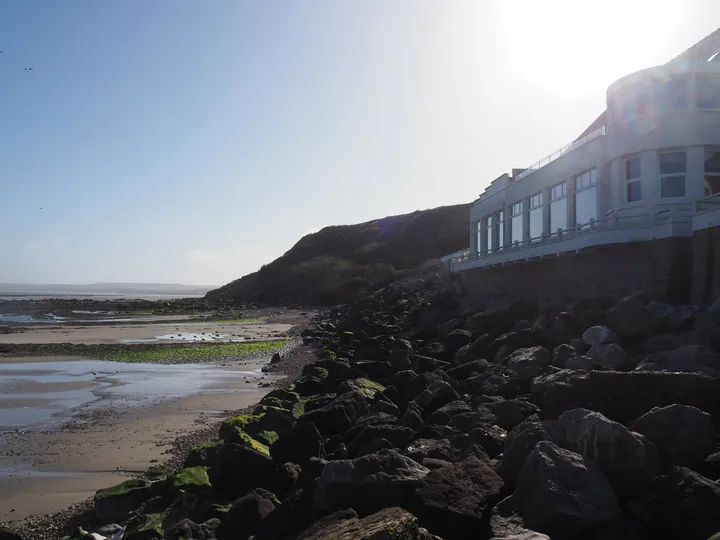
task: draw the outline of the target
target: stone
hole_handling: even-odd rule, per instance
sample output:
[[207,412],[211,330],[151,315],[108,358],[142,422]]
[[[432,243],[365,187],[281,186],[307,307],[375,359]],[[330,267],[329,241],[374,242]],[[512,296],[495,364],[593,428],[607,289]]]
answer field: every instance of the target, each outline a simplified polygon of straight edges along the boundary
[[397,372],[409,369],[411,364],[410,357],[412,350],[397,349],[390,352],[389,358],[389,362],[393,370]]
[[360,447],[354,454],[356,458],[371,454],[374,454],[384,449],[393,449],[397,447],[386,439],[382,438],[377,438],[371,440]]
[[221,522],[218,532],[221,539],[230,538],[247,538],[255,533],[261,521],[267,517],[275,508],[273,502],[254,493],[250,493],[235,501]]
[[280,500],[284,500],[293,488],[299,477],[301,472],[301,467],[295,463],[287,462],[279,466],[271,475],[265,484],[266,489],[276,495]]
[[422,416],[422,410],[418,407],[409,407],[403,415],[398,421],[398,425],[406,426],[416,430],[420,429],[424,424]]
[[506,399],[512,399],[529,392],[530,381],[520,377],[516,371],[508,367],[500,365],[495,365],[482,375],[471,377],[467,380],[467,384],[468,390],[474,394],[479,394],[485,396],[500,396]]
[[658,352],[674,350],[681,348],[686,344],[685,341],[677,337],[669,335],[657,335],[649,338],[645,342],[642,348],[643,354],[648,355]]
[[[263,519],[260,521],[253,540],[285,540],[289,538],[293,538],[309,527],[318,517],[313,508],[314,482],[306,488],[296,490],[290,497]],[[230,536],[231,540],[242,537]],[[220,540],[228,540],[221,537]]]
[[441,439],[417,439],[411,443],[405,448],[404,453],[418,463],[422,463],[425,458],[442,459],[440,460],[450,461],[454,455],[454,450],[450,442],[446,437]]
[[361,416],[368,413],[369,409],[366,398],[360,392],[347,392],[336,397],[328,404],[315,410],[306,413],[303,417],[304,421],[312,423],[323,436],[329,436],[335,434],[344,434],[351,426],[354,421]]
[[594,360],[588,356],[578,356],[568,359],[565,364],[565,368],[569,370],[592,371],[600,368],[599,364]]
[[490,343],[488,350],[488,359],[496,363],[500,362],[506,357],[516,350],[524,348],[530,348],[538,345],[538,335],[532,328],[515,332],[510,332],[500,336]]
[[413,386],[415,382],[418,378],[418,374],[413,371],[408,369],[408,370],[399,371],[395,377],[396,386],[400,392],[408,392]]
[[291,491],[290,495],[299,490],[307,488],[315,483],[313,482],[319,477],[328,461],[326,459],[318,458],[311,458],[302,469]]
[[546,535],[539,533],[531,531],[527,532],[514,535],[498,537],[497,536],[490,539],[491,540],[552,540]]
[[551,365],[562,369],[566,366],[566,362],[571,359],[577,356],[578,354],[577,350],[572,346],[568,344],[560,344],[553,350],[552,354]]
[[718,377],[720,365],[718,354],[711,349],[702,345],[687,345],[675,350],[663,351],[651,354],[641,361],[636,368],[636,371],[654,371],[677,372],[699,373]]
[[393,507],[384,509],[361,519],[351,516],[350,511],[344,509],[342,518],[334,517],[335,515],[327,516],[300,535],[296,540],[420,540],[420,532],[417,518],[401,508]]
[[473,342],[458,349],[453,357],[452,362],[453,365],[460,365],[474,360],[485,359],[490,342],[490,338],[488,334],[483,334],[473,341]]
[[434,534],[440,535],[445,540],[461,540],[482,535],[490,510],[499,499],[503,486],[503,480],[484,462],[472,456],[464,461],[432,471],[422,479],[420,487],[413,493],[409,504],[414,514],[418,517],[420,524]]
[[640,337],[647,334],[652,331],[656,324],[655,318],[642,301],[642,295],[637,294],[621,300],[608,310],[608,324],[620,337],[631,338]]
[[446,425],[452,417],[458,414],[472,411],[471,407],[465,402],[461,400],[457,400],[449,403],[438,409],[429,415],[427,419],[427,423],[432,424],[437,424]]
[[281,355],[277,352],[273,354],[273,355],[270,362],[273,363],[277,363],[281,361],[282,361],[282,359]]
[[554,345],[566,343],[577,337],[577,334],[574,323],[571,317],[568,313],[563,312],[554,317],[550,325],[545,334],[547,340]]
[[[459,436],[467,442],[458,446],[462,448],[473,444],[477,444],[483,447],[491,458],[496,456],[502,453],[507,434],[505,430],[495,425],[483,425],[474,427],[466,434],[462,434]],[[457,442],[451,437],[451,442],[457,445]]]
[[397,418],[386,413],[375,413],[371,414],[365,415],[355,420],[352,426],[343,436],[343,440],[351,441],[362,431],[367,427],[379,425],[396,425]]
[[490,464],[492,460],[483,447],[477,444],[474,444],[469,446],[460,452],[455,460],[456,462],[460,462],[465,461],[468,457],[473,456],[478,459],[484,462]]
[[515,400],[504,400],[496,403],[492,403],[487,406],[495,417],[497,425],[503,429],[509,431],[529,417],[539,412],[538,407],[532,403],[525,401],[513,399]]
[[633,430],[643,435],[655,445],[662,465],[666,467],[677,465],[693,467],[700,464],[712,453],[714,446],[714,432],[712,418],[709,414],[689,405],[674,404],[664,407],[655,407],[628,426]]
[[473,360],[468,362],[467,362],[446,370],[446,374],[457,381],[463,381],[472,376],[485,372],[490,367],[490,363],[485,360]]
[[589,328],[583,333],[582,338],[584,343],[589,346],[609,344],[616,344],[620,342],[614,332],[609,328],[605,326],[594,326]]
[[456,329],[445,336],[443,340],[444,345],[449,358],[452,358],[458,350],[465,346],[470,344],[473,340],[472,337],[472,333],[466,330]]
[[540,441],[535,447],[528,457],[522,470],[513,499],[516,510],[523,518],[525,526],[552,536],[569,537],[618,521],[621,517],[621,511],[616,497],[607,479],[597,465],[579,454],[561,448],[548,441]]
[[0,540],[26,540],[21,534],[3,526],[0,526]]
[[714,415],[720,411],[720,381],[700,374],[685,373],[596,371],[586,372],[564,370],[534,380],[530,388],[533,401],[543,412],[544,418],[558,418],[564,411],[580,407],[597,411],[610,419],[623,424],[627,424],[657,406],[664,406],[677,403],[691,405]]
[[476,314],[472,316],[472,321],[479,332],[487,333],[494,336],[510,331],[518,320],[533,320],[537,314],[537,305],[533,302],[525,300],[517,301],[503,301],[489,307],[484,311]]
[[497,470],[509,488],[513,489],[516,485],[527,458],[538,442],[550,440],[550,434],[543,423],[537,415],[531,415],[510,431],[505,439],[502,460]]
[[416,403],[424,410],[425,414],[429,414],[451,402],[461,400],[458,394],[446,381],[435,381],[415,399]]
[[538,346],[529,348],[519,349],[511,353],[506,363],[507,367],[516,373],[519,379],[528,381],[541,374],[550,364],[550,355],[547,349]]
[[374,403],[370,409],[370,414],[377,413],[382,413],[391,415],[397,417],[399,414],[399,410],[397,406],[393,403],[384,400],[380,400]]
[[315,425],[303,418],[297,422],[290,430],[283,432],[272,446],[272,455],[276,462],[281,463],[291,462],[303,466],[311,457],[322,457],[323,453],[323,439]]
[[350,456],[356,456],[358,451],[364,446],[374,440],[380,439],[384,439],[388,441],[395,447],[405,447],[411,440],[415,433],[413,429],[408,427],[390,424],[380,424],[376,425],[370,425],[363,428],[348,444],[348,451]]
[[340,460],[328,462],[318,480],[314,494],[314,506],[317,511],[326,512],[350,507],[362,514],[372,513],[391,506],[402,506],[413,491],[419,487],[423,478],[428,474],[429,470],[411,459],[394,450],[382,450],[377,453],[350,460]]
[[604,473],[620,500],[628,500],[646,490],[658,472],[658,459],[654,445],[642,435],[631,431],[621,424],[608,419],[600,413],[579,408],[565,412],[559,417],[551,436],[553,442],[558,446],[579,454],[595,462]]
[[94,497],[95,514],[101,522],[106,522],[122,521],[126,520],[129,512],[137,508],[152,496],[151,489],[151,483],[145,479],[141,478],[137,478],[128,480],[118,485],[109,488],[98,490]]
[[436,469],[445,467],[451,465],[452,463],[448,461],[440,459],[434,458],[423,458],[420,463],[431,471]]
[[268,456],[245,446],[234,444],[224,444],[219,449],[215,464],[209,470],[209,477],[214,490],[229,498],[242,496],[249,490],[261,484],[274,468],[272,459]]
[[618,343],[610,343],[608,344],[596,344],[592,345],[587,354],[595,363],[605,369],[616,371],[620,371],[627,367],[628,355]]

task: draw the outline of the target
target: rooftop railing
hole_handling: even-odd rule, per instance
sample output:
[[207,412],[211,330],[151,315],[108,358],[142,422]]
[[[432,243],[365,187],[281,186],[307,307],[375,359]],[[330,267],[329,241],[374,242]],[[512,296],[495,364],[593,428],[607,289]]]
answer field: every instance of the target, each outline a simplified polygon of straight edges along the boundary
[[604,125],[588,134],[566,145],[547,156],[529,166],[529,167],[515,177],[516,181],[526,177],[557,159],[568,152],[578,148],[597,138],[607,134],[607,126]]

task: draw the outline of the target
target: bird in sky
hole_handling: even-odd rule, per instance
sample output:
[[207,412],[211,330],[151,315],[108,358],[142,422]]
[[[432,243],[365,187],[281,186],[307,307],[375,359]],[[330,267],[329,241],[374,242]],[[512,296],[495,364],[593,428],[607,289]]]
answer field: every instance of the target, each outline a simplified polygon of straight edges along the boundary
[[31,72],[35,70],[31,67],[30,68],[27,67],[23,69],[27,72]]

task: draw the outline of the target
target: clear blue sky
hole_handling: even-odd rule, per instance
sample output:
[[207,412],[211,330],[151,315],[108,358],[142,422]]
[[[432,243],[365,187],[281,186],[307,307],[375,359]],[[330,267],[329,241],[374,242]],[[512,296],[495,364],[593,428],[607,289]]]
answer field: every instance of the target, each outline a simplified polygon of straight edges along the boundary
[[285,252],[304,234],[327,225],[352,223],[437,206],[471,201],[499,174],[535,161],[577,136],[603,110],[606,85],[629,71],[664,62],[714,30],[720,20],[718,1],[608,0],[604,3],[563,0],[267,0],[122,0],[6,0],[0,3],[0,138],[0,282],[82,283],[98,281],[140,281],[220,284],[255,270]]

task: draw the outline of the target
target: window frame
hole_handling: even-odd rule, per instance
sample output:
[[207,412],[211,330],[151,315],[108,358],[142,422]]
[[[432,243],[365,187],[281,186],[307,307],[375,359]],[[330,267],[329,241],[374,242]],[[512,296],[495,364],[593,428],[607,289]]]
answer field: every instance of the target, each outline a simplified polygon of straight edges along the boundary
[[[680,75],[672,75],[664,78],[660,78],[655,81],[655,88],[653,94],[653,101],[655,105],[655,110],[659,113],[665,113],[677,111],[687,110],[690,102],[688,79],[685,73]],[[663,92],[671,83],[682,81],[683,95],[683,104],[679,107],[666,107],[667,103],[666,96]]]
[[[671,149],[660,151],[658,153],[658,176],[660,183],[660,199],[665,200],[679,200],[687,198],[687,148],[681,149]],[[662,173],[662,156],[670,154],[683,154],[684,158],[684,168],[683,172]],[[663,196],[663,181],[662,180],[683,177],[683,196]]]
[[[640,153],[624,157],[623,163],[623,167],[625,187],[625,198],[627,203],[636,203],[642,201],[642,162]],[[637,159],[637,176],[629,177],[629,163]],[[630,193],[631,187],[637,187],[639,190],[639,198],[631,200]]]
[[[574,181],[575,193],[597,186],[597,167],[592,167],[594,168],[586,170],[581,173],[574,176]],[[588,185],[583,185],[583,180],[586,174],[588,175],[589,181]],[[578,179],[580,182],[580,187],[578,187]]]
[[[518,245],[522,245],[525,239],[524,224],[524,199],[510,205],[510,240],[509,247],[514,247],[516,242]],[[515,240],[516,226],[518,222],[520,223],[519,232],[520,239],[519,240]]]
[[[550,203],[567,197],[568,193],[567,185],[568,183],[567,181],[563,181],[550,187],[549,191],[550,195]],[[562,188],[560,191],[560,195],[556,195],[556,188]]]
[[[720,155],[720,147],[706,146],[704,149],[703,177],[704,181],[704,185],[707,186],[707,177],[720,178],[720,170],[714,171],[707,171],[706,167],[707,161],[708,163],[707,155],[711,153]],[[716,195],[720,192],[715,192],[717,193],[705,194],[706,198],[715,195]]]

